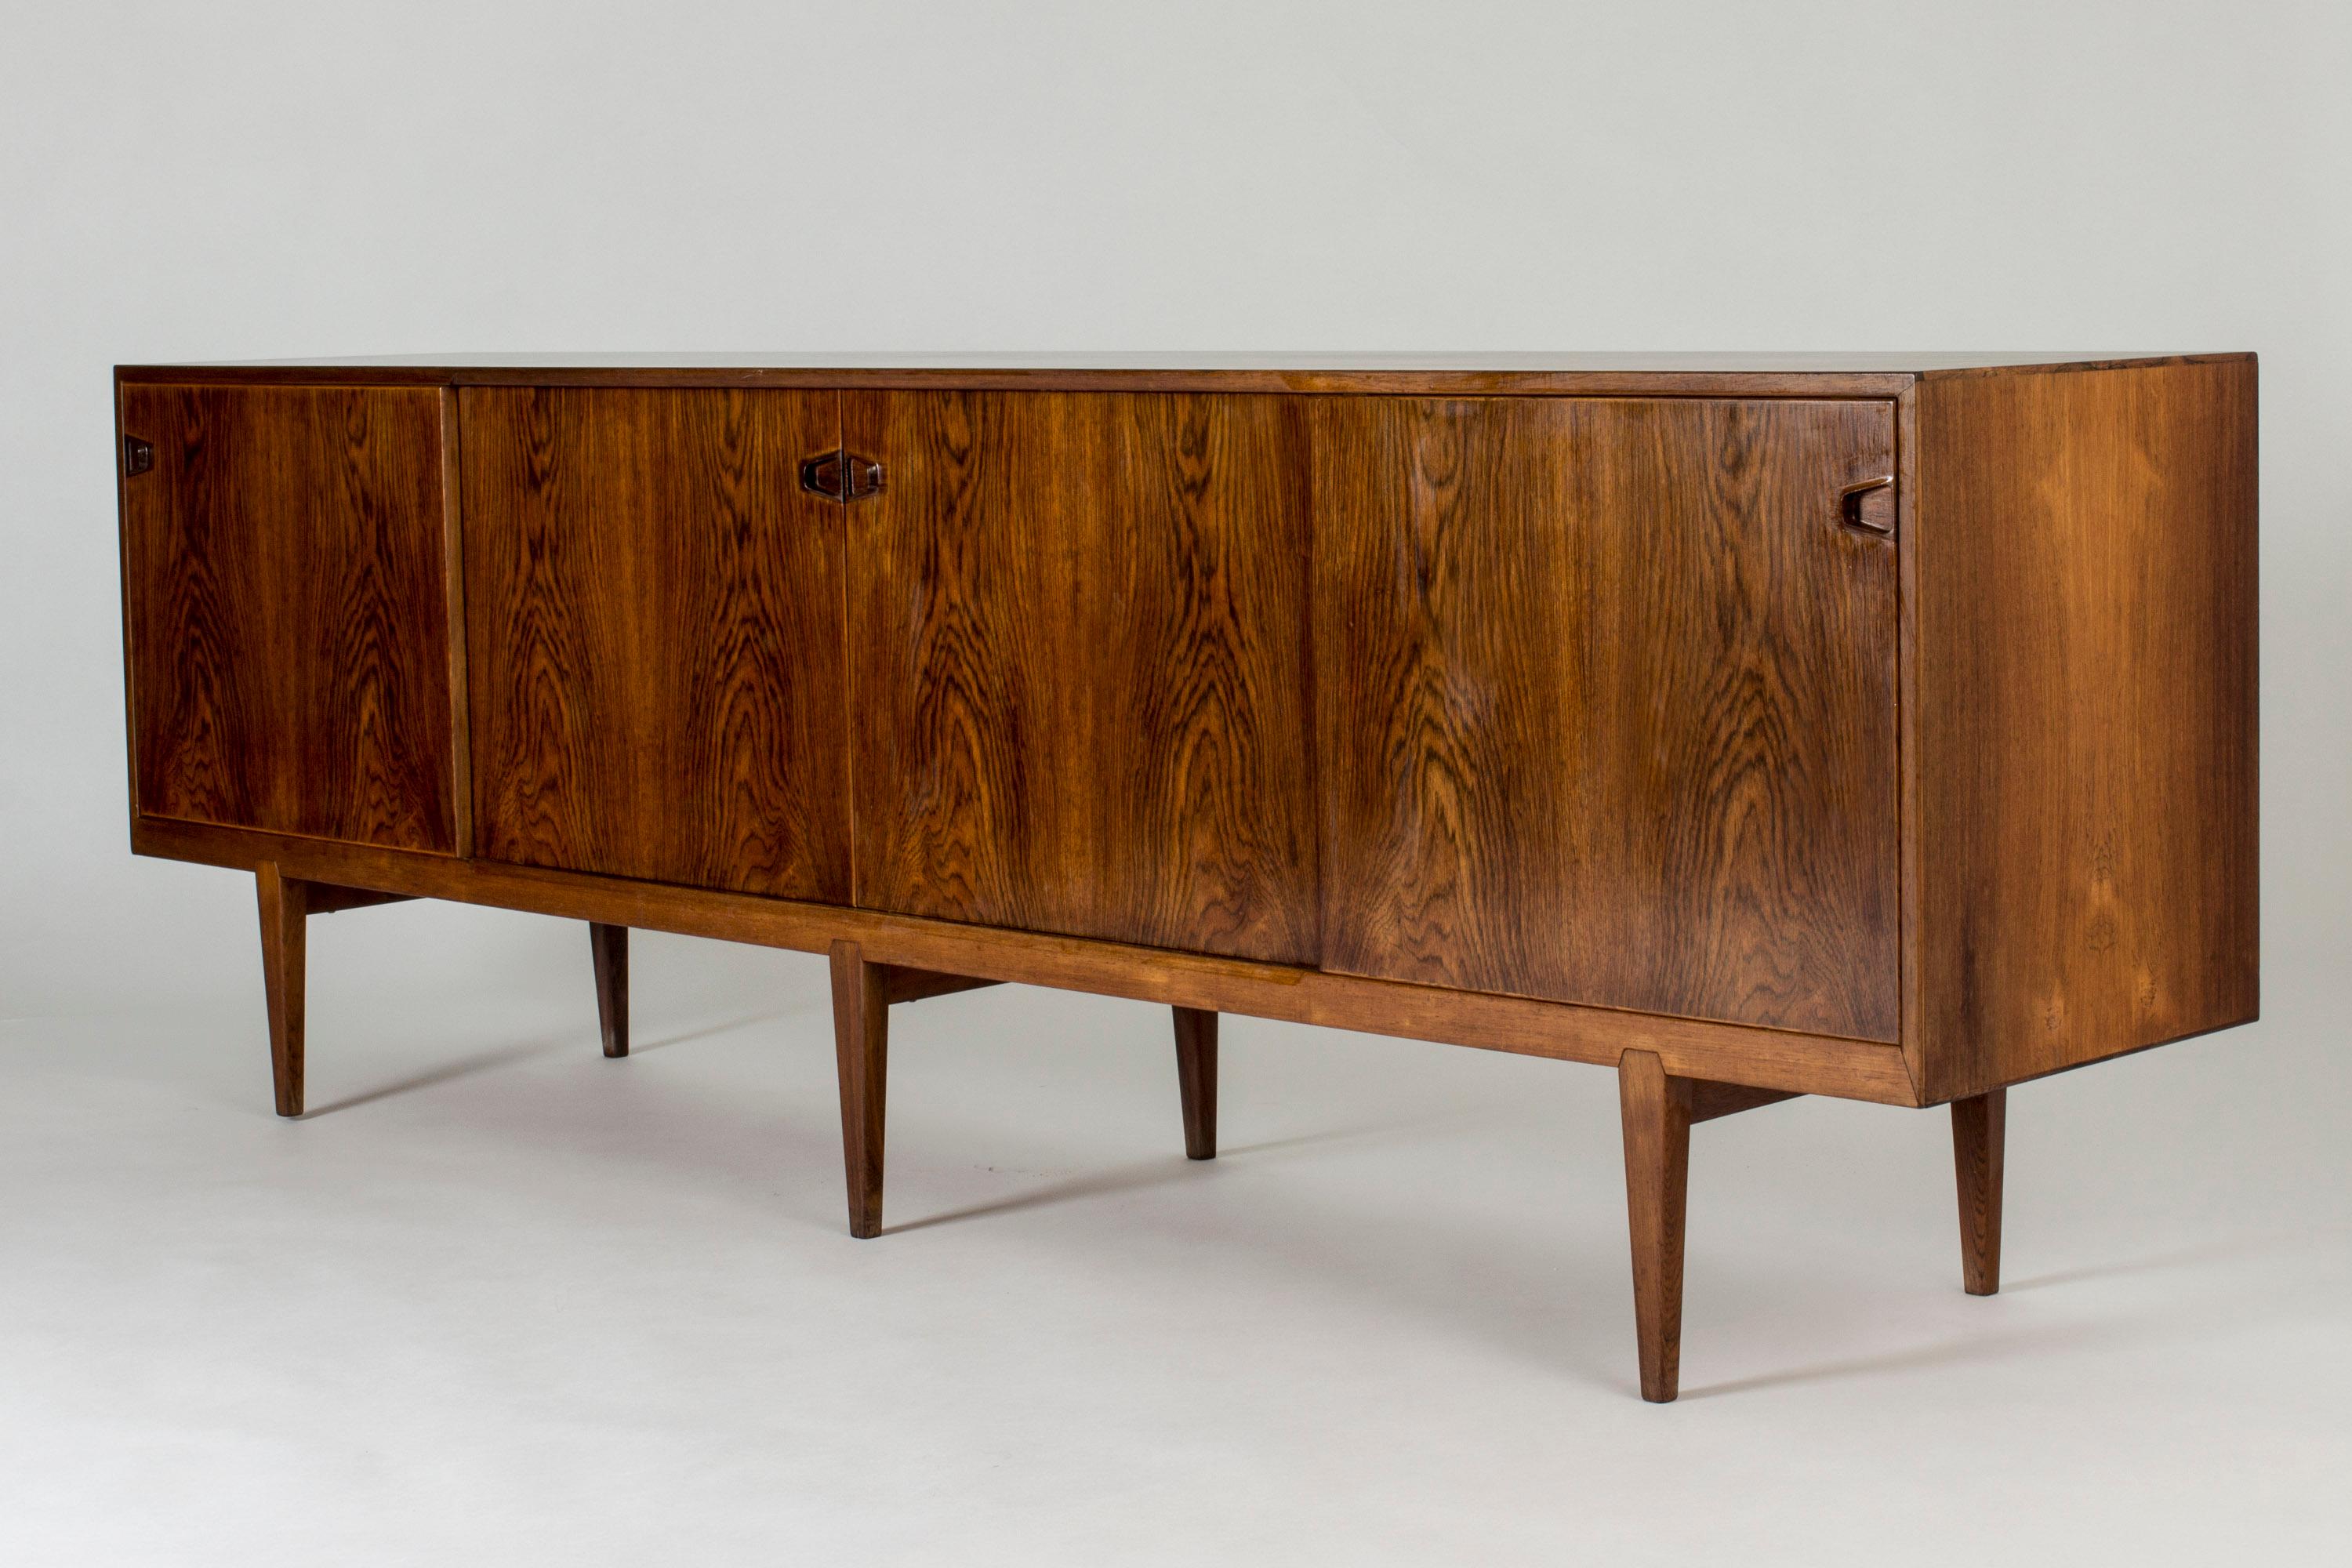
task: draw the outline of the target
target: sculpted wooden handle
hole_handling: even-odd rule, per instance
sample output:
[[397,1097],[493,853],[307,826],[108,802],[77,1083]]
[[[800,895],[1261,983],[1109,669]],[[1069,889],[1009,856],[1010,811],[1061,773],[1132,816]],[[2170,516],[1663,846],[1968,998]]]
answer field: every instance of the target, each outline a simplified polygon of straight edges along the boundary
[[1847,526],[1882,534],[1893,534],[1895,524],[1895,479],[1892,474],[1847,485],[1841,492],[1842,520]]
[[804,459],[800,470],[803,489],[837,500],[842,499],[842,476],[845,454],[837,449],[819,456]]
[[801,466],[801,482],[803,489],[842,503],[861,500],[878,492],[883,487],[884,472],[880,463],[837,449],[804,460]]

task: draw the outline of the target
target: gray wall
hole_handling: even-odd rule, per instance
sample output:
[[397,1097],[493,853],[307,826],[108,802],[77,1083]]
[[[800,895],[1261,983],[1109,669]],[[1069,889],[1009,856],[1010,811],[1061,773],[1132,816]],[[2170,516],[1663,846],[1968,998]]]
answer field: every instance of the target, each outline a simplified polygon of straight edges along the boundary
[[[15,6],[0,57],[0,1016],[110,1006],[131,993],[217,998],[256,987],[249,889],[227,875],[132,861],[126,849],[108,366],[117,361],[502,350],[2029,348],[2259,351],[2263,374],[2266,1026],[2322,1019],[2347,949],[2347,717],[2352,282],[2352,10],[2339,4],[2256,5],[1234,5],[266,6],[219,2],[191,6]],[[460,915],[464,949],[383,956],[420,965],[527,963],[545,939],[533,925]]]

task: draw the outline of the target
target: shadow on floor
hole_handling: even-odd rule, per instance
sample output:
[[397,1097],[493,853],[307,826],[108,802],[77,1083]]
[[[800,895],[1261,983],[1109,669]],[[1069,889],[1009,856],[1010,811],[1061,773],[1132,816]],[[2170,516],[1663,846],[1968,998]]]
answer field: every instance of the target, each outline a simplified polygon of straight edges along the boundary
[[[1213,1162],[1196,1162],[1171,1156],[1079,1176],[999,1199],[885,1227],[882,1235],[894,1235],[939,1226],[1150,1187],[1179,1180]],[[1300,1134],[1219,1149],[1218,1159],[1228,1161],[1330,1143],[1386,1137],[1429,1125],[1442,1118],[1423,1119]]]
[[[1685,1391],[1683,1398],[1701,1398],[1779,1386],[1922,1369],[2069,1349],[2077,1342],[2111,1342],[2129,1326],[2108,1320],[2096,1324],[1992,1331],[1939,1344],[1761,1374]],[[2280,1252],[2297,1242],[2293,1237],[2272,1236],[2219,1240],[2140,1258],[2084,1267],[2004,1283],[2003,1295]]]
[[2097,1279],[2184,1268],[2199,1263],[2242,1258],[2281,1250],[2295,1239],[2285,1236],[2221,1239],[2146,1258],[2082,1267],[2002,1283],[2002,1294],[2053,1288]]
[[683,1044],[714,1037],[753,1026],[772,1022],[790,1016],[795,1009],[775,1009],[741,1016],[647,1041],[632,1041],[629,1055],[635,1056]]
[[416,1091],[511,1064],[560,1048],[555,1043],[542,1042],[507,1047],[468,1058],[324,1105],[307,1110],[300,1120],[309,1121],[351,1110],[391,1097]]
[[[570,1043],[542,1041],[484,1053],[306,1110],[303,1120],[311,1120],[357,1108],[387,1098],[425,1089],[559,1049]],[[738,1016],[651,1041],[633,1042],[629,1054],[634,1057],[674,1046],[713,1037],[787,1016],[785,1011],[778,1010]],[[587,1040],[593,1048],[593,1035]]]
[[2084,1324],[2029,1331],[1995,1331],[1906,1350],[1821,1363],[1714,1384],[1702,1388],[1682,1390],[1680,1397],[1685,1401],[1809,1384],[1990,1361],[2012,1360],[2030,1353],[2051,1353],[2081,1343],[2113,1343],[2118,1335],[2117,1324]]

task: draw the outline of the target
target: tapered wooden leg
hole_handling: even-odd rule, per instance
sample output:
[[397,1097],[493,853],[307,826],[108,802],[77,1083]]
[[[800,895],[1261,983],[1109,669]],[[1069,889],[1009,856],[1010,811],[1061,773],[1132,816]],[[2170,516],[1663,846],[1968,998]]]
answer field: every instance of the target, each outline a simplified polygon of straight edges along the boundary
[[276,863],[263,863],[256,870],[266,996],[277,1114],[289,1118],[301,1116],[304,1107],[304,1044],[307,917],[309,913],[309,883],[283,877]]
[[604,1056],[621,1058],[628,1055],[628,927],[591,922],[590,931]]
[[1215,1157],[1218,1082],[1218,1012],[1175,1005],[1172,1009],[1181,1102],[1187,1157],[1195,1160],[1207,1161]]
[[1655,1053],[1628,1050],[1620,1058],[1620,1088],[1642,1394],[1645,1401],[1670,1402],[1677,1395],[1690,1121],[1688,1099],[1681,1084],[1670,1079]]
[[888,1005],[887,975],[883,967],[865,962],[857,942],[843,940],[831,943],[830,958],[839,1090],[851,1235],[863,1238],[877,1237],[881,1230]]
[[1982,1095],[1955,1101],[1951,1106],[1964,1282],[1967,1293],[1981,1296],[1994,1295],[2000,1289],[2006,1089],[1997,1089]]

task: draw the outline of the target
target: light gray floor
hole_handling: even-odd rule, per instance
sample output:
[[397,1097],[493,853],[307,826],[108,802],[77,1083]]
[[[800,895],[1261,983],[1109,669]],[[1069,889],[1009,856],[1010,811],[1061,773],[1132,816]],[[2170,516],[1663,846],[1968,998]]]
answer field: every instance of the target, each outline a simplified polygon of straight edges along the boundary
[[598,1056],[583,928],[524,917],[408,905],[314,921],[310,1119],[271,1117],[257,967],[198,1004],[0,1026],[0,1563],[719,1563],[2305,1562],[2341,1544],[2352,1441],[2344,1090],[2326,1038],[2273,1023],[2022,1089],[2011,1095],[2007,1291],[1987,1301],[1959,1292],[1945,1117],[1802,1100],[1696,1131],[1682,1402],[1656,1409],[1636,1398],[1613,1078],[1597,1069],[1238,1020],[1226,1025],[1222,1159],[1183,1160],[1165,1014],[1145,1005],[1000,988],[899,1009],[890,1091],[887,1234],[863,1244],[845,1236],[823,963],[813,958],[640,936],[633,1058]]

